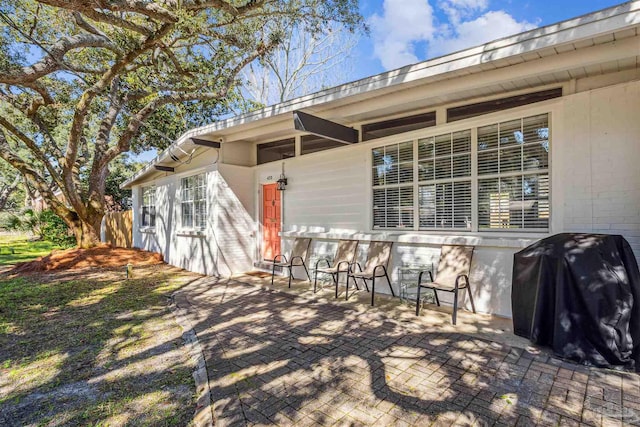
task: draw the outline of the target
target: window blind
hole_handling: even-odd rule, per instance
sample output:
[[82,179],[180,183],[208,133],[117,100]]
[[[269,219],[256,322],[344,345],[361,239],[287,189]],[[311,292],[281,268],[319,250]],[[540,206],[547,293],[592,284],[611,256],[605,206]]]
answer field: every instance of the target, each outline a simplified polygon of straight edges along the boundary
[[419,197],[419,227],[428,229],[449,228],[469,229],[471,226],[471,130],[460,131],[418,140],[418,175],[420,183],[418,191]]
[[182,178],[181,183],[181,223],[183,228],[205,229],[206,223],[206,186],[205,173],[193,176]]
[[548,114],[543,114],[481,127],[478,130],[478,210],[479,228],[486,229],[549,229],[549,139]]

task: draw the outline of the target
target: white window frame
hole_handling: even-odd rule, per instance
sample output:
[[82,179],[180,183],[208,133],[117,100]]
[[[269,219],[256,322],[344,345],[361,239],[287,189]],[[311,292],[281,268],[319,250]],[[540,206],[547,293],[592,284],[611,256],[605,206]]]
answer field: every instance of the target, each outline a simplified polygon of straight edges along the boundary
[[[550,233],[553,227],[552,190],[552,158],[553,136],[552,121],[554,113],[552,105],[557,102],[553,100],[545,102],[547,106],[540,105],[533,109],[528,106],[518,107],[507,113],[502,111],[438,126],[409,132],[405,134],[393,135],[380,140],[375,140],[376,144],[367,146],[369,169],[369,207],[370,227],[372,231],[380,230],[399,231],[413,230],[419,232],[432,232],[439,233],[443,232],[480,233],[495,235],[497,233],[511,233],[532,235]],[[525,118],[542,114],[547,114],[547,124],[549,131],[548,163],[545,169],[532,170],[523,174],[546,174],[548,178],[548,219],[546,228],[479,228],[479,218],[478,181],[494,175],[478,175],[478,128],[496,123]],[[418,140],[448,133],[452,133],[471,129],[471,178],[454,178],[444,181],[451,182],[471,179],[471,228],[420,228],[418,190],[423,182],[419,181],[418,170]],[[414,145],[414,181],[410,184],[414,189],[414,226],[410,228],[404,227],[382,227],[374,225],[373,209],[374,203],[373,197],[374,189],[384,188],[380,186],[373,187],[374,174],[372,156],[373,150],[400,143],[405,141],[412,141]],[[512,173],[522,176],[523,171]]]
[[[398,227],[377,227],[380,229],[414,229],[416,221],[415,198],[415,146],[414,141],[408,140],[392,144],[387,144],[381,147],[376,148],[384,148],[397,146],[399,150],[402,145],[411,144],[411,161],[398,158],[398,161],[388,165],[382,165],[374,166],[372,163],[372,175],[374,169],[388,167],[396,166],[397,178],[398,182],[373,186],[373,174],[371,180],[373,191],[373,196],[372,211],[373,215],[372,220],[375,221],[375,211],[385,211],[385,224],[388,220],[388,215],[389,211],[396,211],[398,215]],[[400,182],[401,172],[401,166],[410,164],[411,177],[411,181],[407,182]],[[398,206],[387,207],[389,190],[398,192]],[[400,194],[407,189],[411,189],[411,206],[403,205]],[[384,191],[384,207],[375,207],[375,191]],[[409,226],[405,225],[403,218],[403,213],[410,213],[411,217],[410,221],[413,225]]]
[[[156,210],[156,188],[155,184],[150,186],[143,186],[141,189],[141,198],[140,213],[141,217],[140,221],[143,228],[155,228]],[[150,212],[149,215],[150,219],[150,223],[145,223],[145,216],[144,212],[145,208],[148,208]]]
[[[491,125],[501,124],[519,120],[522,128],[524,119],[545,115],[547,116],[547,129],[549,129],[549,135],[547,135],[547,168],[526,169],[523,162],[524,158],[523,154],[525,149],[536,146],[535,143],[526,142],[523,140],[515,145],[502,148],[499,140],[496,148],[487,150],[490,153],[496,153],[497,157],[497,164],[500,168],[502,165],[499,160],[501,157],[501,150],[510,150],[514,148],[518,148],[520,152],[520,169],[506,172],[500,171],[483,174],[478,173],[476,182],[478,187],[477,193],[478,199],[476,206],[477,211],[480,212],[480,181],[498,180],[498,184],[503,179],[521,179],[520,186],[523,189],[523,182],[526,177],[538,177],[546,175],[546,196],[547,227],[512,227],[510,222],[507,227],[487,227],[485,226],[481,227],[479,217],[476,225],[480,231],[495,232],[495,231],[536,232],[548,232],[551,227],[550,205],[551,197],[550,178],[551,180],[550,156],[551,138],[549,126],[550,120],[550,113],[524,115],[519,118],[503,120],[487,124]],[[518,201],[521,205],[522,222],[525,222],[525,208],[526,202],[524,198],[520,200],[512,200],[508,198],[505,200],[510,204]],[[535,201],[539,203],[545,199],[538,197]],[[501,207],[498,214],[498,222],[503,209],[503,208]],[[498,206],[502,205],[504,201],[498,200]],[[476,164],[479,165],[478,157],[476,155]],[[506,211],[512,210],[510,206],[507,206]],[[503,192],[499,192],[498,195],[502,197]],[[479,130],[482,126],[478,126],[475,130]],[[506,216],[511,220],[510,213]],[[541,195],[540,189],[538,195]]]
[[[450,184],[453,188],[458,184],[469,183],[469,198],[470,210],[464,227],[455,227],[455,208],[452,210],[451,225],[446,227],[438,226],[437,207],[434,206],[436,213],[434,226],[430,227],[424,226],[420,227],[420,217],[418,217],[417,230],[426,231],[448,231],[452,230],[465,231],[470,231],[472,226],[472,218],[473,204],[471,195],[473,186],[472,170],[473,158],[472,150],[473,142],[472,133],[471,129],[464,129],[451,132],[444,132],[424,138],[418,138],[415,143],[417,152],[419,152],[419,146],[422,141],[429,139],[434,139],[434,151],[432,156],[421,159],[419,155],[416,155],[416,171],[415,175],[417,184],[416,188],[418,193],[418,216],[420,213],[420,188],[428,186],[436,186],[444,184]],[[453,145],[455,134],[467,132],[470,134],[469,145],[469,151],[455,152]],[[454,172],[455,168],[454,163],[455,158],[468,155],[469,159],[469,175],[458,176],[454,176]],[[419,168],[420,163],[426,160],[434,160],[434,174],[433,178],[424,180],[420,180]],[[447,135],[451,138],[450,149],[446,154],[440,154],[435,151],[435,139]],[[434,176],[437,169],[436,162],[444,160],[447,160],[450,166],[450,177],[440,177]],[[453,192],[453,202],[455,207],[455,194]]]
[[[200,231],[206,229],[206,223],[208,210],[207,201],[207,174],[205,172],[182,177],[180,178],[180,198],[179,209],[181,230],[195,230]],[[191,218],[190,222],[185,220],[185,207],[190,206]],[[203,204],[204,209],[199,215],[196,208],[198,204]],[[190,182],[194,183],[192,187],[187,188],[185,184]],[[198,179],[201,179],[201,184],[198,186]],[[199,192],[200,197],[197,197]]]

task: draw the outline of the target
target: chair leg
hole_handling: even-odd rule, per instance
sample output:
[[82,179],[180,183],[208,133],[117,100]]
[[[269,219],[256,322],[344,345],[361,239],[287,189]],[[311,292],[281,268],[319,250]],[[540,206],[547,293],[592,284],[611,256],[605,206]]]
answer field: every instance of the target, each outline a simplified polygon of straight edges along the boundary
[[468,293],[472,308],[473,313],[476,313],[476,311],[473,298],[471,289],[469,284],[467,284],[467,293]]
[[438,297],[437,292],[435,288],[432,288],[435,298],[435,299],[437,306],[440,306],[440,302]]
[[289,275],[288,283],[288,287],[291,288],[291,283],[293,275],[293,266],[290,266],[288,267],[290,272]]
[[453,313],[452,316],[452,324],[455,325],[456,325],[457,316],[458,302],[458,291],[457,287],[454,291]]
[[274,262],[272,270],[271,287],[272,286],[273,288],[274,284],[275,268],[276,267],[275,262]]
[[389,285],[391,291],[392,297],[395,297],[394,291],[390,280],[386,270],[385,268],[385,276]]
[[371,300],[371,306],[374,306],[375,292],[375,272],[372,279]]
[[[346,286],[345,297],[345,301],[349,299],[348,298],[349,294],[348,295],[349,287],[349,279],[353,277],[348,275],[347,277]],[[338,294],[337,293],[337,286],[336,289],[336,299]],[[357,284],[355,278],[353,278],[356,283],[357,286]]]
[[[370,291],[367,283],[367,280],[363,278],[363,280],[362,278],[365,287],[368,293]],[[357,286],[357,280],[356,282],[354,277],[354,280],[356,283]]]
[[313,289],[314,295],[317,291],[317,278],[318,272],[316,269],[314,272],[314,291]]
[[308,278],[309,282],[311,282],[311,278],[308,270],[304,261],[302,261],[302,265]]
[[416,306],[416,316],[420,315],[419,314],[420,308],[420,298],[421,286],[419,286],[417,287]]

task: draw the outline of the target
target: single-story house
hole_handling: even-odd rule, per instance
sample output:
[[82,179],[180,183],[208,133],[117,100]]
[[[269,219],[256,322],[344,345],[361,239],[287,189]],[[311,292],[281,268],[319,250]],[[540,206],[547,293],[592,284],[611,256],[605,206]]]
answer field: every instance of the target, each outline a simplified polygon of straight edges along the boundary
[[640,256],[640,0],[631,2],[335,87],[188,131],[122,186],[133,190],[133,246],[162,253],[168,263],[205,274],[226,276],[251,270],[277,253],[287,253],[295,236],[312,237],[311,260],[333,252],[339,238],[359,239],[362,260],[369,240],[394,241],[390,270],[392,284],[397,290],[402,266],[437,264],[441,245],[448,243],[475,245],[471,281],[478,311],[511,316],[510,292],[514,253],[541,238],[561,232],[599,232],[623,235]]

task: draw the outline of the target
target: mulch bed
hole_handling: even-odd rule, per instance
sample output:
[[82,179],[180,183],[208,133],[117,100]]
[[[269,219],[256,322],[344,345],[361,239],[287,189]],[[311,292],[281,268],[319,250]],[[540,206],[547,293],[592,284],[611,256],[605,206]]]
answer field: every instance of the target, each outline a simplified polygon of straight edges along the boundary
[[12,269],[8,272],[9,274],[39,272],[58,270],[78,270],[90,267],[96,268],[113,268],[122,267],[129,263],[135,266],[146,266],[163,264],[163,258],[161,254],[137,249],[115,248],[108,245],[100,245],[95,247],[87,249],[74,248],[63,250],[55,250],[50,254],[32,261],[19,263]]

